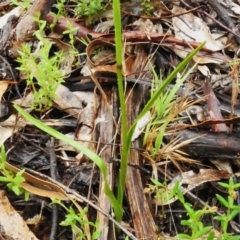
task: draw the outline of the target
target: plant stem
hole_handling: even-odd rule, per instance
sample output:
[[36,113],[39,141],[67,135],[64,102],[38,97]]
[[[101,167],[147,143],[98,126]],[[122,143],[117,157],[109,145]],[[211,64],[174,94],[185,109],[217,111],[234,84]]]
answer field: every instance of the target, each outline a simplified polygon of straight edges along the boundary
[[[113,0],[114,23],[115,29],[115,35],[116,53],[117,75],[118,88],[119,96],[121,111],[121,136],[122,142],[121,161],[118,190],[117,200],[118,200],[120,206],[122,205],[124,189],[126,180],[127,167],[129,148],[127,144],[127,117],[125,101],[122,72],[122,32],[121,19],[120,4],[119,0]],[[117,221],[121,221],[121,219],[116,219]]]

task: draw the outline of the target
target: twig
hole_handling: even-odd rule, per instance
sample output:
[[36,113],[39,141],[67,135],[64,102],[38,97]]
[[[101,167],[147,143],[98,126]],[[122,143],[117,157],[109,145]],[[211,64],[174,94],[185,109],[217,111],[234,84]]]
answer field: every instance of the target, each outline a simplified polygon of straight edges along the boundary
[[[57,170],[56,155],[54,149],[54,138],[51,138],[49,143],[46,144],[48,148],[50,159],[50,174],[52,179],[57,180]],[[57,204],[52,204],[52,225],[51,229],[50,240],[54,240],[56,239],[58,223],[58,208]]]

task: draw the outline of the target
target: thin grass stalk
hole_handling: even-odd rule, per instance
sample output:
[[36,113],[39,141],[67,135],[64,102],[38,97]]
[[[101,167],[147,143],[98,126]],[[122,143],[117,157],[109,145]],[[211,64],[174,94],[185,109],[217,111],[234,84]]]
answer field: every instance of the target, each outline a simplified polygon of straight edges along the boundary
[[76,149],[84,154],[96,164],[99,168],[102,174],[104,181],[104,191],[110,202],[114,210],[115,215],[117,219],[121,218],[122,214],[122,207],[118,202],[110,188],[107,181],[107,170],[106,166],[104,162],[97,154],[78,142],[73,140],[54,129],[50,127],[38,120],[33,117],[19,106],[15,104],[14,103],[14,108],[27,120],[35,126],[43,131],[56,138],[57,139],[61,140],[68,144],[72,146]]
[[130,149],[131,141],[131,139],[138,121],[139,121],[140,118],[143,117],[146,112],[150,110],[159,97],[160,95],[175,77],[176,77],[177,73],[181,71],[191,60],[197,53],[205,44],[205,42],[204,42],[201,44],[186,57],[185,58],[170,74],[164,81],[162,84],[151,97],[149,101],[148,101],[143,109],[137,117],[134,122],[130,128],[128,132],[127,141],[128,141],[127,144],[128,149]]
[[[122,42],[122,30],[121,19],[120,4],[119,0],[113,0],[114,25],[115,27],[115,36],[116,56],[117,74],[117,78],[119,98],[121,110],[121,137],[122,141],[121,162],[119,176],[118,192],[117,197],[120,206],[122,205],[124,190],[126,179],[127,167],[129,148],[127,145],[127,130],[128,132],[127,123],[127,116],[125,100],[123,81],[122,72],[122,49],[123,51]],[[122,217],[122,215],[120,219],[116,217],[116,220],[120,222]]]

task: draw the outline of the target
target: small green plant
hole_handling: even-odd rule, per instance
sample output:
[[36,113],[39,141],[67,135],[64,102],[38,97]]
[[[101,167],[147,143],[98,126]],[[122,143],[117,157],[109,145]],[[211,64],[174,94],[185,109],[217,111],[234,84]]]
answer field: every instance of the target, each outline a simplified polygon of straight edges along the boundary
[[[166,90],[161,92],[152,107],[151,112],[153,117],[147,126],[145,132],[143,141],[143,145],[146,146],[147,143],[151,142],[151,147],[147,149],[149,150],[152,158],[155,159],[158,154],[161,150],[161,147],[164,135],[166,131],[167,125],[172,121],[176,120],[180,110],[179,107],[175,107],[179,104],[176,99],[176,93],[181,85],[187,78],[191,72],[192,72],[196,65],[195,65],[186,72],[187,73],[182,73],[182,76],[176,80],[176,82],[170,90]],[[151,93],[152,97],[158,89],[163,83],[162,76],[158,77],[156,73],[153,68],[154,80],[152,84]]]
[[176,197],[177,188],[180,186],[177,184],[176,184],[172,187],[174,188],[168,187],[166,182],[161,183],[155,179],[150,179],[153,184],[149,184],[149,187],[145,189],[145,193],[152,194],[154,194],[154,198],[157,200],[158,204],[162,205],[166,204],[172,199]]
[[240,235],[235,236],[231,236],[228,232],[228,228],[230,221],[234,219],[240,212],[240,206],[239,206],[233,202],[237,199],[237,194],[235,190],[240,187],[240,183],[234,183],[233,178],[229,178],[229,183],[222,183],[224,182],[217,183],[221,186],[228,190],[228,195],[227,199],[223,198],[221,195],[217,194],[216,195],[217,198],[220,203],[226,208],[226,212],[223,214],[215,217],[213,218],[221,223],[222,234],[222,237],[218,238],[220,240],[235,240],[240,239]]
[[56,18],[62,16],[64,16],[65,12],[65,5],[64,5],[66,1],[67,0],[57,0],[56,4],[55,5],[55,6],[57,10],[57,14],[55,14],[55,16]]
[[72,48],[72,49],[71,53],[76,56],[77,55],[79,55],[77,50],[75,49],[74,44],[74,37],[75,33],[78,29],[78,27],[76,27],[74,28],[72,23],[68,21],[67,20],[67,24],[68,30],[66,30],[62,33],[68,35],[70,40],[70,44]]
[[77,17],[88,16],[92,16],[97,14],[98,16],[99,12],[100,12],[104,10],[106,5],[106,1],[102,0],[97,0],[87,1],[83,0],[79,1],[79,0],[72,1],[76,3],[75,9],[74,7],[75,16]]
[[16,60],[21,64],[18,68],[22,73],[26,75],[27,80],[27,84],[32,90],[34,99],[31,106],[33,109],[41,111],[49,108],[52,106],[52,102],[55,97],[55,92],[58,86],[63,82],[64,72],[60,69],[61,63],[65,60],[62,52],[55,53],[54,56],[50,57],[50,51],[53,43],[49,40],[44,37],[44,29],[46,25],[46,21],[40,20],[38,15],[35,19],[39,26],[39,30],[37,30],[34,34],[41,44],[38,50],[34,53],[32,53],[31,48],[28,44],[23,44],[21,50],[19,51],[20,57]]
[[84,219],[87,213],[87,208],[84,208],[80,213],[76,213],[72,207],[67,208],[60,200],[53,200],[52,203],[56,203],[60,205],[65,209],[67,213],[65,216],[65,220],[60,223],[61,226],[67,226],[71,227],[71,229],[74,235],[74,239],[84,240],[87,239],[87,236],[83,229],[86,224],[90,225],[95,229],[92,234],[91,239],[98,239],[98,238],[100,235],[100,231],[96,230],[98,224],[97,224],[90,222],[86,222]]
[[[121,112],[121,122],[122,140],[121,163],[119,175],[119,180],[117,198],[117,200],[110,189],[106,179],[106,167],[102,159],[93,152],[74,141],[67,138],[63,135],[38,121],[24,111],[19,107],[14,105],[18,112],[39,128],[53,136],[66,142],[73,146],[95,162],[102,172],[104,181],[105,191],[114,209],[116,220],[120,222],[123,215],[122,206],[127,170],[128,155],[130,148],[132,136],[135,128],[138,122],[153,106],[166,87],[189,62],[192,58],[202,47],[206,43],[203,43],[185,58],[161,84],[152,95],[150,99],[134,121],[129,130],[127,127],[127,114],[126,110],[122,72],[122,30],[121,21],[120,0],[114,0],[113,4],[114,19],[116,52],[117,78]],[[55,91],[57,87],[63,80],[63,73],[58,69],[63,59],[62,53],[56,54],[50,59],[49,54],[52,44],[49,40],[44,38],[44,29],[47,22],[35,18],[39,25],[39,30],[34,34],[42,43],[42,45],[36,53],[32,54],[29,46],[25,45],[20,53],[20,57],[18,60],[21,65],[19,69],[27,74],[27,83],[32,88],[35,99],[32,104],[32,108],[41,110],[51,106]],[[94,1],[89,1],[90,7],[87,14],[91,14],[90,10],[95,12],[99,8],[103,1]],[[73,28],[67,33],[71,35],[75,29]],[[77,1],[80,5],[86,3]],[[37,84],[34,81],[36,78]]]
[[141,0],[141,9],[142,13],[149,16],[150,15],[151,15],[154,9],[153,4],[152,6],[151,0]]
[[[210,207],[206,206],[202,209],[196,210],[194,210],[192,204],[186,202],[181,189],[179,186],[179,182],[178,182],[176,183],[177,187],[175,187],[176,194],[178,198],[183,205],[186,210],[189,217],[190,218],[186,220],[182,220],[181,223],[183,226],[187,226],[190,230],[191,228],[191,233],[189,234],[184,234],[182,233],[177,235],[176,237],[182,239],[191,239],[193,240],[204,237],[204,239],[213,239],[213,233],[209,233],[212,228],[212,226],[204,226],[203,222],[201,220],[204,215],[208,214],[212,214],[216,212],[217,208],[215,207]],[[210,237],[206,238],[206,234],[208,234],[208,232]]]
[[[165,80],[158,88],[151,97],[133,123],[129,130],[127,128],[127,115],[125,103],[124,92],[122,77],[122,69],[121,67],[117,68],[118,88],[120,100],[120,104],[122,113],[121,115],[122,117],[121,121],[122,127],[122,139],[123,145],[121,153],[121,167],[119,176],[118,195],[117,199],[116,199],[107,182],[107,173],[106,166],[103,161],[98,155],[82,145],[75,141],[70,139],[64,135],[39,121],[18,106],[14,105],[15,109],[25,118],[34,125],[45,132],[56,138],[64,141],[83,153],[96,164],[99,168],[103,176],[104,182],[104,190],[110,201],[114,210],[116,216],[116,220],[120,222],[123,216],[122,205],[125,184],[126,178],[128,158],[128,154],[130,149],[131,141],[134,131],[138,121],[150,110],[159,96],[165,89],[169,83],[173,80],[179,71],[181,71],[192,58],[201,48],[205,44],[203,43],[185,58],[174,70]],[[117,33],[116,36],[116,48],[117,52],[116,56],[117,60],[117,65],[122,66],[122,51],[121,28],[117,25],[115,28]],[[119,20],[118,15],[120,16],[120,12],[118,13],[119,9],[116,4],[116,14],[113,15]],[[120,22],[121,26],[121,21],[117,21]]]
[[6,163],[7,159],[5,149],[3,145],[1,148],[1,154],[0,169],[0,173],[1,171],[4,176],[0,176],[0,182],[2,182],[7,183],[7,187],[11,190],[17,195],[25,194],[24,195],[26,202],[29,198],[29,192],[25,190],[21,187],[21,184],[26,181],[22,175],[24,173],[24,169],[15,174],[15,173],[6,169]]
[[27,0],[11,0],[11,3],[9,4],[21,7],[23,9],[28,10],[29,9],[31,5],[31,1]]
[[[220,195],[216,194],[218,201],[226,208],[226,212],[220,215],[217,213],[217,206],[210,207],[206,205],[204,208],[196,210],[193,207],[190,203],[185,201],[182,190],[180,186],[180,182],[176,181],[172,187],[168,186],[165,182],[161,183],[155,179],[151,179],[153,184],[149,184],[149,187],[144,191],[148,193],[154,194],[154,199],[155,197],[159,205],[163,205],[168,203],[171,199],[177,198],[182,204],[186,211],[189,218],[181,221],[181,224],[189,228],[189,234],[185,233],[181,233],[176,235],[176,239],[205,239],[210,240],[214,239],[221,240],[236,240],[240,239],[240,235],[236,235],[232,236],[228,231],[229,222],[235,218],[240,212],[240,206],[234,203],[237,196],[236,189],[240,187],[240,183],[235,184],[232,178],[230,178],[228,183],[217,183],[228,190],[228,195],[227,200]],[[221,236],[215,236],[215,234],[212,230],[212,226],[204,226],[202,219],[205,214],[218,214],[218,215],[213,218],[221,223]]]

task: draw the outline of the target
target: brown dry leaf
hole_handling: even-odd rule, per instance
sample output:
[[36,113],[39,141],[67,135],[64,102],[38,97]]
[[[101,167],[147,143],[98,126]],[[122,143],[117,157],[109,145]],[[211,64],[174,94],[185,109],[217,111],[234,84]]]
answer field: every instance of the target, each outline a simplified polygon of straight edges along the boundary
[[[83,109],[78,118],[78,122],[82,123],[81,127],[80,127],[75,135],[75,140],[76,140],[83,145],[94,151],[95,151],[94,145],[92,142],[92,135],[95,125],[95,121],[97,113],[97,110],[99,106],[99,99],[97,95],[91,92],[74,92],[74,94],[86,104],[86,107]],[[82,159],[84,154],[80,152],[76,157],[76,158],[79,164]]]
[[1,222],[0,229],[0,234],[2,233],[3,234],[7,237],[14,239],[28,239],[35,240],[37,239],[35,235],[30,231],[27,225],[23,219],[22,218],[11,205],[6,196],[4,196],[4,192],[0,190],[0,224]]
[[204,21],[202,19],[195,16],[191,13],[184,14],[188,11],[184,9],[175,5],[174,6],[171,13],[175,14],[179,14],[178,15],[182,13],[183,15],[175,17],[172,18],[172,21],[175,33],[176,38],[186,41],[186,42],[191,41],[202,42],[206,41],[206,47],[212,50],[213,51],[218,51],[224,48],[224,46],[216,42],[214,38],[212,36],[208,27]]
[[[0,148],[4,143],[5,141],[13,135],[13,133],[17,132],[21,128],[25,126],[27,124],[23,123],[22,126],[4,127],[0,127]],[[16,115],[12,115],[6,120],[4,121],[7,122],[15,122],[17,121],[17,117]]]
[[66,75],[70,74],[72,71],[72,67],[75,59],[71,45],[64,42],[59,39],[55,38],[51,38],[47,37],[56,44],[59,49],[59,50],[63,52],[64,59],[62,63],[61,64],[60,68],[64,73]]
[[114,63],[116,61],[115,58],[115,45],[109,42],[97,39],[98,40],[94,40],[89,44],[88,45],[86,49],[87,59],[88,66],[93,67],[99,66],[102,65],[106,65]]
[[163,30],[161,25],[159,24],[154,25],[152,21],[149,19],[145,19],[141,18],[139,19],[132,24],[138,26],[139,26],[139,30],[145,33],[148,39],[151,40],[151,34],[154,33],[158,33],[163,34]]
[[173,131],[179,130],[183,130],[184,129],[196,127],[196,128],[199,127],[204,127],[212,125],[221,123],[230,124],[235,124],[240,123],[240,117],[234,117],[236,118],[228,119],[218,119],[212,120],[212,119],[204,121],[204,122],[194,125],[190,124],[180,124],[177,126],[174,127],[177,128]]
[[232,165],[229,160],[219,159],[210,159],[211,162],[215,165],[218,170],[223,170],[229,173],[233,173],[232,166]]
[[[205,80],[204,84],[203,85],[203,90],[206,97],[207,106],[210,119],[214,120],[219,119],[223,119],[220,108],[220,103],[218,99],[216,97],[210,85],[208,80]],[[212,125],[214,132],[229,132],[229,128],[227,127],[225,123],[218,123],[220,124],[216,124]]]
[[151,113],[149,110],[143,117],[138,120],[140,121],[138,121],[133,134],[132,137],[131,141],[133,141],[137,138],[138,138],[141,133],[142,133],[146,126],[151,120],[154,117],[150,115],[152,114]]
[[[88,58],[87,64],[89,65],[84,68],[84,74],[89,75],[99,73],[116,73],[117,69],[115,62],[115,45],[111,43],[103,41],[98,39],[93,41],[88,45],[87,50],[87,60]],[[130,78],[136,78],[140,76],[140,74],[142,78],[147,78],[151,79],[152,75],[150,65],[151,61],[153,61],[150,56],[148,56],[141,45],[133,47],[135,54],[131,55],[123,52],[123,56],[124,60],[123,65],[123,76],[126,76]],[[94,52],[98,51],[102,51],[98,54],[101,61],[96,60],[99,58],[94,58]],[[86,69],[91,68],[91,71]],[[109,50],[106,52],[105,48]]]
[[[44,197],[53,198],[51,199],[70,200],[71,196],[66,193],[62,188],[55,184],[51,182],[44,179],[41,179],[30,174],[26,172],[25,172],[21,175],[25,178],[25,182],[21,183],[21,187],[33,194]],[[8,163],[7,162],[5,168],[10,171],[11,171],[16,174],[21,171],[20,170],[20,169]]]
[[135,54],[127,58],[123,63],[123,75],[130,78],[135,78],[152,79],[152,73],[151,64],[154,60],[154,59],[151,55],[147,54],[142,45],[136,45],[134,48],[134,50]]
[[[70,133],[65,136],[69,136],[68,137],[77,141],[86,147],[94,151],[95,151],[94,145],[92,142],[92,136],[93,130],[95,126],[95,120],[97,112],[97,110],[99,106],[99,99],[97,95],[92,92],[81,91],[83,92],[77,91],[79,92],[73,92],[73,93],[85,106],[78,115],[78,122],[82,124],[81,125],[79,129],[78,129],[76,133]],[[73,151],[77,151],[71,146],[62,141],[59,141],[59,143],[61,150]],[[84,153],[78,153],[78,154],[75,159],[77,159],[78,163],[79,164],[84,155],[82,154]]]
[[54,104],[57,108],[62,110],[68,113],[74,117],[77,118],[83,107],[82,108],[82,103],[80,99],[74,94],[66,87],[62,85],[59,85],[56,90],[55,95],[56,93],[56,96],[54,100]]
[[[207,182],[218,181],[222,179],[228,179],[233,175],[229,173],[228,172],[214,169],[200,169],[199,173],[197,174],[192,171],[185,172],[178,176],[172,179],[171,183],[168,184],[166,188],[166,194],[170,194],[172,192],[175,185],[178,180],[181,187],[182,193],[185,194],[190,191],[194,189],[202,184]],[[156,202],[157,205],[167,205],[172,203],[176,201],[178,199],[174,197],[175,198],[169,199],[157,199]],[[184,185],[189,185],[186,187],[182,185]]]
[[6,91],[8,87],[9,83],[10,83],[12,82],[2,80],[1,82],[0,80],[0,100],[1,100],[3,95]]
[[231,113],[230,117],[232,118],[234,114],[234,108],[237,103],[237,101],[239,90],[238,82],[239,72],[240,65],[238,64],[234,64],[232,67],[231,75],[232,81],[232,90],[231,107]]
[[239,5],[240,3],[238,4],[235,3],[231,1],[232,2],[228,1],[227,3],[224,3],[222,0],[221,2],[222,4],[229,9],[231,9],[235,14],[240,15],[240,6]]
[[[27,124],[23,123],[22,126],[6,127],[0,127],[0,148],[8,138],[12,136],[12,134],[18,131],[18,130],[26,125]],[[8,85],[12,83],[13,82],[5,81],[0,81],[0,102],[1,100],[3,95],[7,89]],[[3,126],[4,124],[4,122],[16,122],[17,120],[17,116],[13,114],[7,119],[3,122]]]

